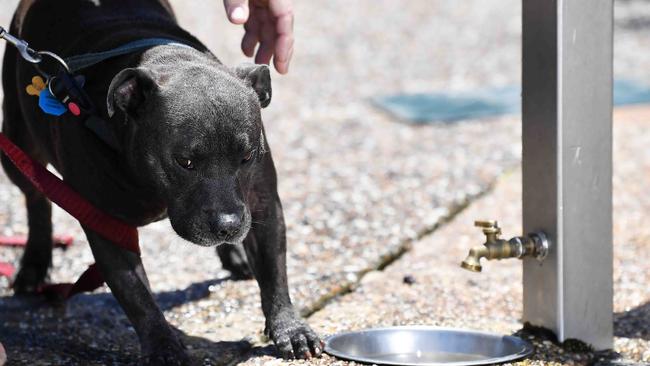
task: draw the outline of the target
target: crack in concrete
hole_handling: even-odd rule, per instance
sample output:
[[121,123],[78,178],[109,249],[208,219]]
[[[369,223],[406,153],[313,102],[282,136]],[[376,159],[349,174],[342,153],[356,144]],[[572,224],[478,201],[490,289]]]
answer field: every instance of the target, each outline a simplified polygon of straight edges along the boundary
[[[454,219],[459,214],[471,204],[492,191],[501,176],[498,176],[481,191],[475,194],[466,196],[462,202],[452,205],[448,213],[443,216],[434,224],[421,230],[415,238],[403,240],[401,244],[395,249],[383,255],[372,265],[355,273],[356,280],[348,282],[336,290],[322,296],[311,305],[300,310],[300,314],[306,319],[324,308],[330,303],[341,297],[354,292],[361,282],[366,274],[373,271],[382,271],[395,262],[412,249],[414,243],[419,241],[432,234],[440,228]],[[508,174],[507,170],[504,175]]]

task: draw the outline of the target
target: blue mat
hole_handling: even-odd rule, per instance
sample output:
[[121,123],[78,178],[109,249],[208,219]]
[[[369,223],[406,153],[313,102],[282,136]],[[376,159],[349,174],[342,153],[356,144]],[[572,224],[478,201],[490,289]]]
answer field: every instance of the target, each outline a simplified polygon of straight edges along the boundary
[[[432,93],[400,94],[378,97],[373,99],[373,103],[382,109],[387,111],[398,118],[405,121],[418,124],[434,122],[451,122],[520,113],[521,104],[520,87],[499,88],[485,89],[461,93]],[[627,80],[615,80],[614,85],[614,102],[616,106],[633,104],[650,103],[650,87]]]

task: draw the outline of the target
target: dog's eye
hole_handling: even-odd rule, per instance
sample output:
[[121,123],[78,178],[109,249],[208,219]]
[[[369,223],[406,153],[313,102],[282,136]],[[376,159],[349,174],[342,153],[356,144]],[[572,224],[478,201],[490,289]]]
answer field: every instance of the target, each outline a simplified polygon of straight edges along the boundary
[[255,150],[251,150],[245,155],[241,163],[244,164],[245,164],[252,160],[252,159],[254,155]]
[[182,167],[189,170],[194,169],[194,164],[191,159],[185,158],[176,158],[177,163]]

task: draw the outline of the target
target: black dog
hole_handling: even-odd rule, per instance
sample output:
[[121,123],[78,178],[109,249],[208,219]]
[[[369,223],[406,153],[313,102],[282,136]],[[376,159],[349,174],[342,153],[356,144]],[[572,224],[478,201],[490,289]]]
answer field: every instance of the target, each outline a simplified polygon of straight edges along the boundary
[[[260,286],[267,331],[284,357],[310,357],[321,353],[321,339],[299,318],[292,306],[287,289],[285,229],[281,204],[276,189],[276,173],[263,130],[260,108],[268,105],[271,97],[270,75],[267,66],[248,65],[232,69],[223,65],[198,41],[178,26],[166,0],[121,1],[117,0],[24,0],[19,4],[9,32],[27,40],[34,49],[49,50],[64,57],[112,49],[135,40],[154,37],[173,39],[191,47],[163,45],[107,60],[82,71],[86,79],[84,88],[119,142],[119,149],[113,149],[69,113],[59,117],[48,116],[38,108],[37,99],[24,92],[35,72],[34,67],[21,59],[14,48],[7,47],[3,65],[4,111],[3,133],[39,162],[53,165],[69,185],[98,208],[134,226],[142,226],[168,216],[174,229],[181,237],[203,246],[219,246],[223,262],[243,270],[248,266],[235,245],[242,243],[251,268]],[[145,363],[156,365],[186,363],[187,357],[182,346],[153,299],[143,266],[138,256],[117,247],[88,228],[84,227],[97,263],[107,283],[137,331]],[[2,163],[9,177],[25,193],[29,225],[28,243],[14,284],[15,292],[32,292],[45,280],[51,260],[52,237],[51,204],[2,156]]]

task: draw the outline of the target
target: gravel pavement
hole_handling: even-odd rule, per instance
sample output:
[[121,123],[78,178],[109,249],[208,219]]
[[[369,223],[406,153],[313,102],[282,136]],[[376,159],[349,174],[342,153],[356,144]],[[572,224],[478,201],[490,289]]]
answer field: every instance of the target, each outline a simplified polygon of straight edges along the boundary
[[[480,86],[507,86],[520,82],[520,0],[443,1],[337,0],[316,2],[296,1],[296,52],[289,76],[274,76],[274,99],[263,115],[278,171],[288,230],[290,288],[295,303],[306,315],[317,311],[309,320],[323,333],[388,322],[421,322],[473,326],[507,333],[519,329],[520,291],[516,277],[504,287],[491,288],[482,281],[518,274],[516,263],[485,267],[485,273],[475,277],[455,269],[468,247],[477,244],[481,233],[457,219],[445,227],[447,240],[442,232],[420,239],[490,188],[499,176],[517,166],[520,156],[520,128],[516,117],[415,127],[397,123],[371,106],[368,99],[376,95],[439,89],[467,90]],[[263,319],[259,306],[259,292],[254,281],[231,281],[212,249],[196,247],[178,238],[165,221],[141,229],[143,259],[156,296],[169,321],[181,331],[198,364],[226,364],[244,360],[251,364],[283,363],[263,354],[272,352],[272,348],[260,347]],[[136,335],[107,289],[77,297],[63,306],[46,306],[37,299],[13,299],[6,279],[0,279],[0,340],[6,347],[11,364],[133,364],[139,355]],[[242,30],[226,24],[220,0],[175,1],[179,22],[203,40],[228,65],[245,61],[238,48]],[[638,51],[649,46],[650,39],[640,1],[625,1],[617,6],[616,72],[619,76],[650,83],[650,57]],[[68,251],[55,250],[52,281],[71,281],[93,260],[78,224],[58,209],[54,215],[56,232],[73,234],[78,241]],[[635,277],[617,270],[617,284],[625,277],[628,288],[617,285],[617,324],[635,324],[650,312],[641,305],[648,300]],[[0,174],[0,229],[5,234],[21,234],[27,231],[21,194]],[[402,287],[403,268],[415,266],[410,253],[383,272],[374,271],[413,246],[450,249],[420,262],[415,286]],[[494,211],[509,233],[519,232],[517,212]],[[636,271],[647,275],[649,267],[625,250],[629,258],[617,256],[617,268],[636,265]],[[642,230],[643,200],[629,198],[635,209],[626,211],[639,225],[628,227]],[[639,144],[629,147],[637,154],[643,151],[642,120],[626,133]],[[517,193],[510,192],[494,202],[501,209],[518,206]],[[379,278],[397,282],[395,297],[382,293]],[[1,249],[0,260],[17,263],[21,250]],[[488,306],[476,306],[475,299],[498,304],[499,311],[484,319]],[[642,176],[641,159],[629,159],[629,171]],[[648,331],[637,336],[619,334],[617,350],[623,339],[648,339]],[[516,174],[503,180],[499,187],[516,187]],[[639,247],[646,243],[641,236],[621,242]],[[326,300],[352,289],[356,291],[331,302]],[[0,13],[0,24],[8,24],[10,13]],[[12,8],[15,0],[0,0],[4,9]],[[640,360],[644,354],[625,351],[630,358]],[[329,364],[334,360],[326,358],[314,363]],[[641,190],[641,183],[628,188]],[[617,137],[628,130],[619,128]],[[367,271],[360,287],[356,284]],[[435,278],[432,267],[441,272]]]
[[[521,236],[521,173],[519,168],[501,177],[491,192],[475,201],[441,228],[415,243],[410,251],[382,271],[374,271],[367,273],[351,293],[336,299],[310,317],[310,322],[322,335],[377,326],[412,325],[430,325],[455,327],[511,334],[520,331],[522,311],[522,277],[521,264],[518,260],[483,261],[483,273],[474,273],[461,269],[459,265],[470,248],[484,242],[484,234],[472,224],[478,219],[498,219],[503,231],[503,237]],[[650,197],[641,191],[650,184],[650,153],[645,151],[650,143],[650,135],[642,133],[650,127],[650,107],[635,107],[615,111],[614,229],[615,343],[614,352],[596,353],[586,351],[576,352],[570,350],[571,344],[562,346],[545,337],[524,332],[520,334],[534,343],[537,352],[530,359],[518,364],[567,364],[571,365],[606,364],[613,358],[620,364],[650,363],[650,293],[646,284],[650,282],[650,265],[645,254],[650,250],[650,230],[645,223],[646,214],[650,211]],[[277,364],[289,364],[276,361],[270,356],[259,355],[246,361],[243,365]],[[327,356],[321,360],[299,364],[328,365],[336,360]],[[338,362],[343,366],[354,363]]]

